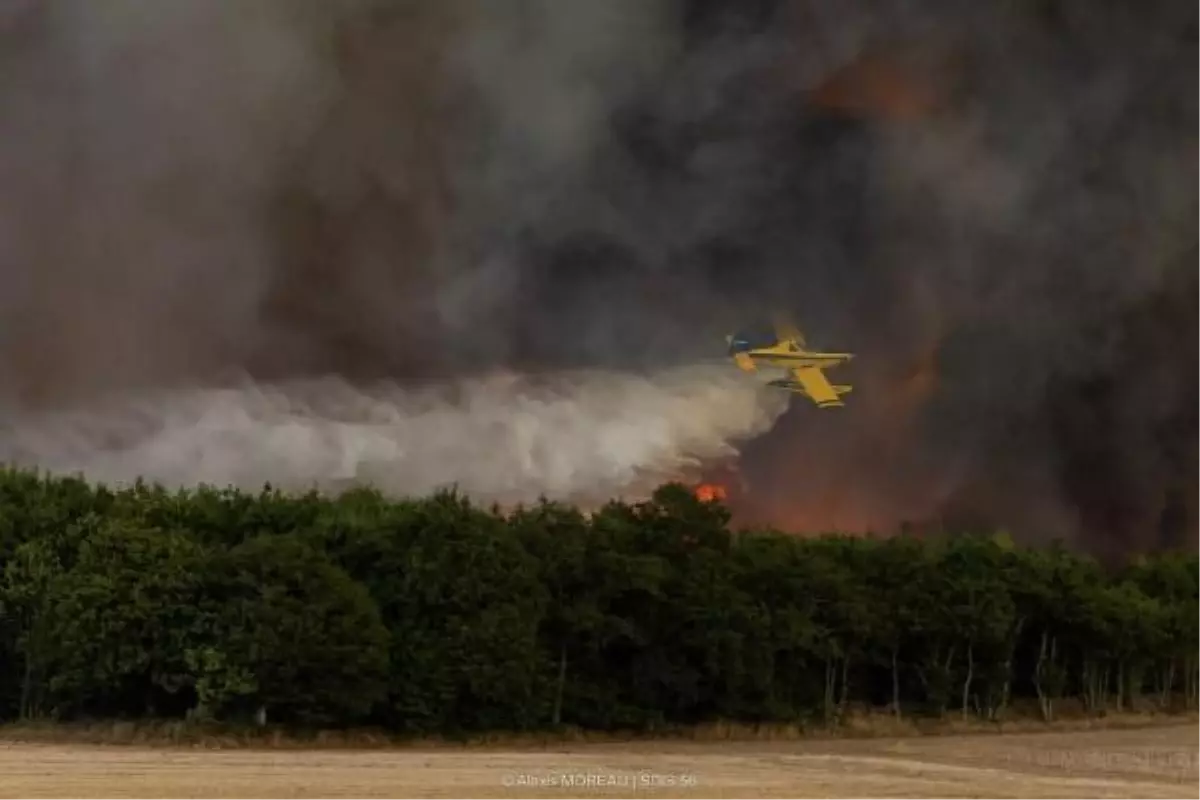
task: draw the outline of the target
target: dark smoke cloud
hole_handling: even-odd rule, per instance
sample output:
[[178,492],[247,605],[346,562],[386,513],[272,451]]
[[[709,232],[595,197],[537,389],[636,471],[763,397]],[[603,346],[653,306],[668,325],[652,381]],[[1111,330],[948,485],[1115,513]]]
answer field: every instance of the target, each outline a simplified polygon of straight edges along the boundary
[[17,4],[4,27],[0,100],[0,179],[4,187],[0,247],[5,288],[0,326],[0,391],[16,401],[49,402],[205,375],[240,359],[259,334],[256,303],[270,270],[270,242],[262,236],[265,209],[290,153],[302,144],[318,112],[336,88],[329,70],[312,55],[311,29],[321,20],[303,19],[298,7],[256,0],[236,6],[171,0],[149,3],[119,0],[103,4],[63,2]]
[[[680,413],[676,366],[715,356],[728,328],[778,310],[796,315],[813,344],[860,353],[845,371],[856,387],[848,408],[830,415],[799,402],[740,459],[748,489],[739,516],[794,526],[894,529],[899,523],[1008,526],[1029,537],[1066,536],[1105,552],[1196,538],[1196,7],[1172,2],[857,3],[766,2],[406,2],[246,0],[238,4],[112,2],[15,4],[0,19],[1,272],[0,378],[19,430],[45,431],[39,409],[67,404],[75,414],[103,393],[272,382],[461,379],[503,368],[529,373],[601,367],[641,416],[617,415],[627,431],[656,431],[655,412],[709,419],[718,408],[743,421],[697,444],[693,428],[656,451],[656,467],[727,452],[731,442],[762,431],[778,413],[753,392],[704,400]],[[515,432],[527,406],[511,392],[488,406]],[[42,459],[94,464],[76,449],[42,444]],[[593,380],[558,396],[595,409]]]
[[[844,304],[863,315],[853,336],[874,360],[891,359],[899,374],[888,376],[883,366],[862,377],[860,418],[817,429],[820,420],[786,420],[797,438],[828,457],[825,467],[797,464],[777,485],[777,496],[800,484],[798,509],[827,503],[853,520],[884,526],[899,519],[949,518],[952,524],[1011,524],[1029,535],[1071,535],[1106,551],[1195,538],[1196,371],[1195,9],[1180,4],[1057,4],[1041,7],[971,5],[922,19],[880,8],[874,22],[898,33],[901,54],[909,29],[946,48],[957,67],[943,102],[915,121],[879,112],[852,134],[866,151],[849,154],[872,165],[854,180],[862,204],[855,217],[861,242],[847,268],[860,273]],[[887,41],[867,53],[889,55]],[[1159,314],[1155,335],[1144,321]],[[873,412],[880,417],[865,427],[858,423]],[[891,71],[900,74],[905,62],[897,57]]]
[[503,367],[520,361],[508,338],[515,320],[540,309],[525,306],[520,238],[562,197],[586,191],[589,162],[607,134],[608,113],[671,52],[664,7],[628,1],[573,7],[539,0],[514,4],[256,0],[235,4],[117,0],[110,4],[45,3],[11,8],[4,21],[9,60],[0,161],[7,189],[2,259],[9,311],[0,334],[4,416],[0,423],[0,458],[120,482],[141,475],[165,482],[336,488],[364,480],[396,493],[422,493],[454,483],[480,500],[511,502],[548,496],[589,502],[649,486],[736,452],[735,444],[765,431],[784,409],[783,398],[739,379],[725,364],[643,364],[641,370],[587,369],[517,377]]

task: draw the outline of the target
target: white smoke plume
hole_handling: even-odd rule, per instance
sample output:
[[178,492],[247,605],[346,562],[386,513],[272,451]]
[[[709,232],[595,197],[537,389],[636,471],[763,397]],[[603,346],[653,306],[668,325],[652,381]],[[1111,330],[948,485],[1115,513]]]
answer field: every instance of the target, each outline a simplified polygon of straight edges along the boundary
[[732,455],[736,441],[764,432],[786,408],[785,395],[740,378],[724,366],[701,365],[644,375],[588,371],[531,379],[503,373],[415,391],[390,384],[362,390],[336,378],[287,383],[116,397],[79,411],[45,414],[10,421],[11,427],[0,431],[0,459],[119,484],[142,478],[172,487],[203,483],[257,490],[267,482],[279,488],[337,490],[367,483],[393,495],[420,496],[452,485],[479,501],[512,504],[545,498],[596,503],[629,491],[638,492],[676,477],[705,460]]

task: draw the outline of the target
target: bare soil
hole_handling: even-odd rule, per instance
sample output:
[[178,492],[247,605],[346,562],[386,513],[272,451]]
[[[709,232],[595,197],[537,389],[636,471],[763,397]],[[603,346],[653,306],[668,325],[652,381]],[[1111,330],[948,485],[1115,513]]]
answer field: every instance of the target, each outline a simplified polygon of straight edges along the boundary
[[0,742],[0,796],[9,797],[605,797],[1198,797],[1198,730],[1195,723],[1135,729],[817,741],[566,744],[535,748],[275,749],[226,749]]

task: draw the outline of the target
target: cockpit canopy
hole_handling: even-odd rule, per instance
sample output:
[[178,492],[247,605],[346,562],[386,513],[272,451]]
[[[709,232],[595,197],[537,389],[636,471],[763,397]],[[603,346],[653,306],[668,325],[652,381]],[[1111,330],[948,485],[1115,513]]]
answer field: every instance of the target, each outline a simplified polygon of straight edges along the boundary
[[778,337],[773,325],[768,324],[741,327],[730,337],[729,346],[729,354],[734,354],[751,350],[770,347],[778,343]]

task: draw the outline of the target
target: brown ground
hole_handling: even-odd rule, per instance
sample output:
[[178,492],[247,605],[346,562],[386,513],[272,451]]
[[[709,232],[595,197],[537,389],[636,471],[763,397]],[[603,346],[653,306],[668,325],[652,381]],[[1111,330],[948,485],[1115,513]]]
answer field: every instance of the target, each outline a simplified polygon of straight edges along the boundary
[[702,742],[562,745],[538,749],[222,750],[191,748],[0,743],[0,796],[35,797],[577,797],[722,797],[821,796],[896,797],[1199,797],[1196,724],[1139,729],[887,739],[769,742]]

